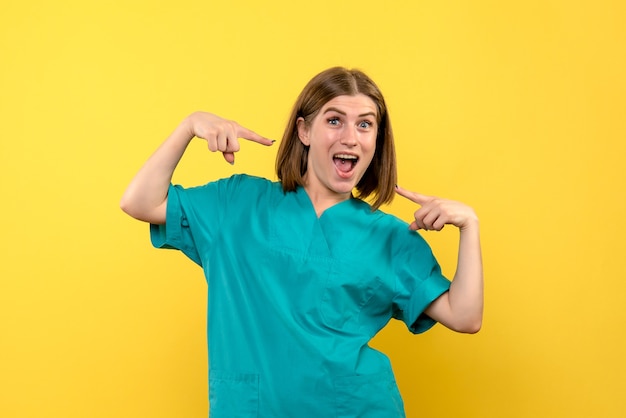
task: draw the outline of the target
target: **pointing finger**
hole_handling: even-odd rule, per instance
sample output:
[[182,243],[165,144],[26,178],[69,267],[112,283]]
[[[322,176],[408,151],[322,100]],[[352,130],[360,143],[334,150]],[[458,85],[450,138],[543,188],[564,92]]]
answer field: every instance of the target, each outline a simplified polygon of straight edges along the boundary
[[418,193],[407,190],[401,187],[396,185],[396,192],[400,195],[408,199],[417,204],[422,205],[432,200],[432,197]]
[[248,129],[244,127],[239,125],[238,128],[237,136],[244,139],[259,143],[260,144],[268,146],[272,145],[275,141],[271,140],[260,135],[255,132]]

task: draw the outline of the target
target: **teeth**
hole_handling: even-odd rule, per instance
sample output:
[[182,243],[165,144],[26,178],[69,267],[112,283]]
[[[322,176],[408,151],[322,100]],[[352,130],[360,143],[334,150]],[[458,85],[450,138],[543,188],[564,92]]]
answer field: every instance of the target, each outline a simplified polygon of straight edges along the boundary
[[345,160],[356,160],[359,158],[355,156],[348,154],[338,154],[334,155],[334,158]]

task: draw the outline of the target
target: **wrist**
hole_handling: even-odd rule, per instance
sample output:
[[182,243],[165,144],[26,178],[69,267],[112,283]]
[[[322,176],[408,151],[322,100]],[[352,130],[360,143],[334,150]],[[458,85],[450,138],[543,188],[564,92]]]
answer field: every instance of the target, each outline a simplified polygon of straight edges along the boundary
[[474,216],[474,217],[467,219],[463,225],[459,228],[461,232],[469,231],[474,230],[478,231],[479,229],[479,221],[478,217]]
[[200,112],[196,111],[188,115],[181,123],[180,127],[185,134],[185,137],[191,141],[196,135],[194,127],[196,118],[197,119]]

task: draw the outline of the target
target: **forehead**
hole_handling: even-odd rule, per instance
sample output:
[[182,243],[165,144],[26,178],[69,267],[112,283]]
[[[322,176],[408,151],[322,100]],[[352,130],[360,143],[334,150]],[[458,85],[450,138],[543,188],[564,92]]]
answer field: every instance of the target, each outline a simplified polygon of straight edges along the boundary
[[363,94],[360,93],[356,95],[343,95],[335,97],[326,103],[322,108],[320,114],[332,109],[338,110],[349,115],[358,115],[371,114],[378,115],[377,106],[371,98]]

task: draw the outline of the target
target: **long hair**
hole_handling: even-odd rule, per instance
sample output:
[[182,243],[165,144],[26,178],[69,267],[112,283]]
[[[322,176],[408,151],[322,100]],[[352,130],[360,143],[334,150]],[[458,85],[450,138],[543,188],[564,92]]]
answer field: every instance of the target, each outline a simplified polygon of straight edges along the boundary
[[308,126],[326,103],[338,96],[363,94],[371,99],[377,107],[377,121],[378,127],[375,154],[369,166],[356,186],[356,197],[363,199],[373,196],[371,204],[374,211],[383,204],[391,202],[395,194],[395,186],[397,182],[397,174],[394,139],[385,101],[380,89],[366,74],[359,70],[340,67],[333,67],[322,72],[311,79],[297,98],[282,138],[276,161],[276,172],[285,192],[295,191],[298,186],[304,186],[304,176],[307,171],[307,164],[309,147],[304,145],[298,137],[297,121],[301,116]]

